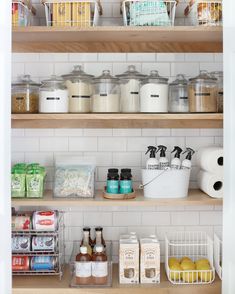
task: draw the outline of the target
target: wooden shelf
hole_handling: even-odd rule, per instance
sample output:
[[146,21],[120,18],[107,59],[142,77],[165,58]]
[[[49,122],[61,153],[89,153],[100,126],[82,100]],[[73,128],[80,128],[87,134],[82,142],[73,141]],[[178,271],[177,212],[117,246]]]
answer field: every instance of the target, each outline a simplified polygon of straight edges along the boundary
[[31,293],[40,294],[66,294],[78,294],[76,293],[87,294],[93,293],[100,294],[142,294],[146,293],[151,294],[189,294],[196,294],[200,293],[205,294],[221,294],[221,282],[217,276],[216,279],[212,284],[208,285],[173,285],[168,281],[164,270],[164,266],[162,264],[161,271],[161,283],[157,285],[119,285],[118,280],[118,266],[114,264],[113,273],[113,284],[111,288],[69,288],[70,276],[69,266],[67,266],[63,277],[61,281],[59,281],[58,277],[38,276],[24,277],[20,276],[16,277],[13,277],[13,294],[33,294]]
[[223,205],[223,199],[214,199],[210,197],[201,191],[196,189],[194,190],[189,190],[189,195],[187,198],[175,199],[150,199],[144,198],[142,190],[137,190],[137,196],[135,199],[125,200],[113,200],[103,199],[103,191],[97,191],[95,198],[81,199],[52,198],[52,191],[46,191],[45,195],[43,199],[12,199],[12,206],[58,206],[63,207],[86,206],[190,206],[213,205]]
[[223,114],[216,113],[212,114],[145,114],[141,113],[133,114],[97,114],[92,113],[88,114],[12,114],[12,127],[15,128],[223,128]]
[[222,27],[190,26],[162,27],[126,27],[122,26],[104,27],[94,27],[82,29],[74,27],[63,27],[59,28],[53,27],[31,26],[33,27],[17,27],[13,28],[12,41],[13,39],[13,52],[175,52],[222,52]]

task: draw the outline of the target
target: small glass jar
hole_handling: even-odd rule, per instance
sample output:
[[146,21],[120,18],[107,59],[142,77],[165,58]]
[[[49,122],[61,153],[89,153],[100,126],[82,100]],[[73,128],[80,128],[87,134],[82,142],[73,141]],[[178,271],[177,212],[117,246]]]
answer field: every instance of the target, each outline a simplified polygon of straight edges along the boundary
[[176,76],[176,80],[169,84],[169,112],[179,113],[189,112],[188,95],[188,82],[183,74],[179,74]]
[[152,70],[154,71],[151,71],[149,76],[141,82],[140,97],[140,108],[141,112],[154,113],[168,112],[168,79],[160,76],[158,72],[159,71]]
[[120,87],[121,91],[120,104],[120,108],[121,112],[128,113],[135,113],[140,111],[140,98],[139,94],[140,88],[140,83],[142,79],[146,78],[146,76],[139,73],[136,69],[134,65],[130,65],[129,67],[128,65],[128,70],[122,74],[118,75],[115,76],[120,79]]
[[38,113],[39,107],[39,90],[40,84],[36,83],[30,79],[30,75],[25,75],[17,82],[12,84],[12,113]]
[[90,112],[91,104],[91,93],[92,95],[91,82],[93,76],[85,73],[80,65],[76,65],[75,67],[74,65],[74,70],[69,74],[61,76],[65,79],[64,80],[69,92],[69,112],[72,113],[88,113]]
[[92,112],[101,113],[106,113],[104,112],[113,113],[120,112],[120,89],[119,80],[111,75],[109,70],[104,70],[102,75],[98,77],[93,79],[93,84],[92,105]]
[[59,77],[52,75],[50,79],[42,81],[42,86],[40,87],[39,102],[39,112],[42,113],[68,113],[68,90],[65,85],[64,80],[60,77]]
[[218,94],[217,99],[218,107],[218,111],[219,113],[223,113],[223,72],[221,71],[213,71],[215,72],[211,72],[212,77],[216,78],[217,80]]
[[189,108],[190,112],[195,113],[199,112],[208,113],[212,113],[217,112],[217,79],[210,76],[207,71],[200,71],[200,73],[197,77],[189,79],[188,91],[189,103]]

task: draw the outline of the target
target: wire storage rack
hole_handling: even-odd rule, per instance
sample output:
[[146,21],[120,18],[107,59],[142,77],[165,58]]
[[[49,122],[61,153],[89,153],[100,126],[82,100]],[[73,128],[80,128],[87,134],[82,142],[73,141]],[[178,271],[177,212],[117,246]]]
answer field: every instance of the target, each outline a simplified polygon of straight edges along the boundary
[[[166,235],[165,238],[165,268],[168,279],[172,284],[209,284],[213,282],[215,278],[215,270],[213,260],[213,242],[211,238],[204,232],[174,232]],[[184,267],[182,267],[178,264],[170,267],[169,263],[170,259],[175,259],[179,260],[183,258],[187,260],[189,257],[192,261],[188,261],[190,265],[186,263]],[[197,262],[201,262],[201,267],[196,267]],[[204,268],[205,264],[207,261],[209,262],[208,267]]]
[[215,268],[218,275],[221,280],[222,280],[222,259],[223,245],[222,236],[222,232],[216,232],[214,235],[214,256]]
[[188,5],[185,9],[184,13],[187,18],[186,21],[187,21],[187,25],[198,26],[196,25],[211,26],[221,26],[223,23],[222,4],[222,0],[191,0]]
[[85,28],[95,26],[97,26],[99,22],[99,16],[102,15],[102,8],[100,0],[42,0],[43,5],[44,3],[47,26],[64,27],[68,26],[72,26],[81,28]]
[[135,0],[123,0],[122,5],[123,21],[125,26],[174,26],[175,14],[177,1],[173,0],[153,0],[149,1],[139,0],[141,1]]
[[[21,267],[16,270],[13,265],[12,272],[13,275],[57,275],[60,279],[62,278],[65,261],[64,222],[64,214],[61,210],[58,214],[58,224],[57,228],[53,231],[49,230],[12,230],[12,259],[14,260],[13,264],[21,265],[21,262],[26,263],[26,267]],[[38,243],[42,242],[46,242],[47,247],[41,246],[44,249],[37,248],[33,244],[35,238],[38,238]],[[50,266],[46,269],[40,268],[40,262],[44,263],[50,263]],[[36,268],[32,265],[35,260],[39,261],[39,266]]]
[[12,26],[17,27],[26,26],[30,26],[32,23],[33,16],[36,15],[36,9],[31,5],[29,1],[27,2],[23,0],[15,0],[17,1],[12,1]]

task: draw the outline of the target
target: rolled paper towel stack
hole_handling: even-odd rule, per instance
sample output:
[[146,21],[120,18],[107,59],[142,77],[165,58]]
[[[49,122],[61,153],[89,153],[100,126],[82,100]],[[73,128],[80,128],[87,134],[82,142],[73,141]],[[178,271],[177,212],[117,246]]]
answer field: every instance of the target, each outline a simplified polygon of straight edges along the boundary
[[223,148],[219,147],[205,147],[207,148],[202,148],[198,151],[197,160],[198,165],[200,169],[198,176],[198,184],[200,189],[204,192],[210,196],[214,198],[223,198]]

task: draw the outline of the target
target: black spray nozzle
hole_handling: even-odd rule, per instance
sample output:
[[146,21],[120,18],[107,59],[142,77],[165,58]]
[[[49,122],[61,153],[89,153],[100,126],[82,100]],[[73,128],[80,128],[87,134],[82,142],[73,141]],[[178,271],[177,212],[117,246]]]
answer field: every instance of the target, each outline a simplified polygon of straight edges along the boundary
[[173,151],[171,153],[177,152],[175,154],[175,158],[180,158],[180,154],[181,154],[183,150],[178,146],[175,146]]
[[150,158],[155,158],[155,156],[157,148],[153,146],[148,146],[148,149],[146,153],[145,154],[149,153],[150,151]]
[[167,147],[163,145],[159,145],[158,148],[157,152],[160,151],[160,157],[166,157],[166,153]]
[[187,147],[185,152],[183,154],[187,153],[186,158],[186,159],[191,160],[193,155],[195,152],[192,148]]

